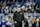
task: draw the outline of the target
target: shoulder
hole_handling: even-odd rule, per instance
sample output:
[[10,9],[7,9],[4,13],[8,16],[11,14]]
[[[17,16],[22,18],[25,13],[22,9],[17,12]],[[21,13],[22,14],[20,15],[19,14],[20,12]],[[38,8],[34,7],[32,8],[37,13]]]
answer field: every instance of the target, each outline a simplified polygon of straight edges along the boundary
[[25,14],[23,13],[25,12],[21,11],[22,14]]
[[25,13],[23,11],[20,12]]

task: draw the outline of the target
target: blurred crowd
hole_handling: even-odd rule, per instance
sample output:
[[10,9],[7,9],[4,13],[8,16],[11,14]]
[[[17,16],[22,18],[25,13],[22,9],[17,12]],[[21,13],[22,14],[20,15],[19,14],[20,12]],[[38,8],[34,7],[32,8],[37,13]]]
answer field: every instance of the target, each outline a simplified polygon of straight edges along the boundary
[[[17,8],[17,5],[21,5],[21,9],[23,12],[32,13],[40,13],[40,0],[0,0],[0,13],[8,14],[9,13],[13,13],[17,10],[16,6]],[[37,3],[36,4],[36,2],[37,2]]]
[[[39,27],[40,25],[40,14],[39,16],[33,15],[25,15],[24,18],[24,25],[22,26],[27,27]],[[15,27],[14,23],[15,23],[13,19],[13,15],[0,15],[0,27]]]
[[15,26],[10,26],[14,23],[13,19],[13,16],[11,15],[0,15],[0,27],[13,27]]
[[40,27],[40,16],[33,16],[35,15],[32,16],[28,15],[30,16],[25,15],[25,20],[24,21],[25,27]]

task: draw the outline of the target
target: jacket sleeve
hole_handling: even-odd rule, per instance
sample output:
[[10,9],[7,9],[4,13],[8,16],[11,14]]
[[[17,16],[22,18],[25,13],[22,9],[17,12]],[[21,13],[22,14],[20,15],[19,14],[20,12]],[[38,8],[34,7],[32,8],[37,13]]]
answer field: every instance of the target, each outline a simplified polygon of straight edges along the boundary
[[24,12],[23,14],[22,17],[23,15],[22,21],[24,21]]
[[14,12],[13,20],[16,21],[16,14]]

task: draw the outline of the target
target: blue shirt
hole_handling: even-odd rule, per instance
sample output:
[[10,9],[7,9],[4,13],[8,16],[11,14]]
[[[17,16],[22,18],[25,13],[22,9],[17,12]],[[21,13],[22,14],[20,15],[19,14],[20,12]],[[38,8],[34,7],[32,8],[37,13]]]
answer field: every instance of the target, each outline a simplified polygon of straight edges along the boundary
[[5,25],[6,25],[6,19],[4,19],[2,20],[1,18],[2,23],[0,24]]
[[11,21],[5,22],[7,23],[7,25],[11,25]]
[[29,2],[31,3],[31,8],[33,4],[33,2]]
[[9,9],[4,9],[6,14],[8,13]]
[[29,20],[29,18],[26,19]]
[[27,5],[26,4],[30,2],[28,1],[26,1],[24,5],[25,5],[25,8],[27,8]]

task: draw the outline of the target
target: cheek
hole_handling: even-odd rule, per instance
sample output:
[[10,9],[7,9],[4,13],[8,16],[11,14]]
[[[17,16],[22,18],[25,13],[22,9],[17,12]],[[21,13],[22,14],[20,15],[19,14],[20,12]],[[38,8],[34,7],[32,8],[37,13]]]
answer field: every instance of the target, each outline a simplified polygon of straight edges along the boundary
[[19,10],[20,10],[20,8],[16,8]]

